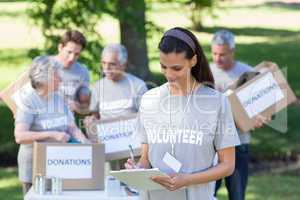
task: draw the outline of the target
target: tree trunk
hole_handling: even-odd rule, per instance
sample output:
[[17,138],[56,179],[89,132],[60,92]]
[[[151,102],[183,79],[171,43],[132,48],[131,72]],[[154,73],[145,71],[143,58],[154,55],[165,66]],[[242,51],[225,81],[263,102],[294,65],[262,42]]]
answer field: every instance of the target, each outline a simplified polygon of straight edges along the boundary
[[145,13],[146,9],[144,0],[118,0],[118,7],[117,12],[119,20],[121,36],[121,43],[127,48],[129,61],[128,70],[131,73],[136,75],[141,78],[145,80],[149,79],[150,75],[149,64],[147,53],[146,30],[145,25]]

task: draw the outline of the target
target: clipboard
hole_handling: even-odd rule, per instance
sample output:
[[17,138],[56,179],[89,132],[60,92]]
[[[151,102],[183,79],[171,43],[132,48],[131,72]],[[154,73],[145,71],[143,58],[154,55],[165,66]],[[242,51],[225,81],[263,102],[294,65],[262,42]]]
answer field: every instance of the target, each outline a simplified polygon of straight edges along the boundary
[[117,171],[110,171],[110,175],[111,175],[119,180],[124,183],[135,189],[140,190],[138,191],[155,190],[165,190],[165,188],[159,184],[154,182],[150,179],[150,177],[155,176],[166,176],[168,175],[162,172],[157,168],[153,168],[151,169],[129,169]]

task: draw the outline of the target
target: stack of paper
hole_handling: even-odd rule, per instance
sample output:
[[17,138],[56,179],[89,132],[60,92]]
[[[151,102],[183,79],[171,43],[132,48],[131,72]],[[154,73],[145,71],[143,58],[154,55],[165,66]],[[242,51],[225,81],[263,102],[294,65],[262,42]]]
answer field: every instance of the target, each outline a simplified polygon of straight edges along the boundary
[[125,170],[115,171],[111,171],[110,174],[122,182],[136,189],[141,191],[150,190],[157,190],[166,189],[162,186],[152,181],[150,178],[154,176],[167,176],[166,174],[162,172],[157,168],[152,168],[154,169],[135,169]]

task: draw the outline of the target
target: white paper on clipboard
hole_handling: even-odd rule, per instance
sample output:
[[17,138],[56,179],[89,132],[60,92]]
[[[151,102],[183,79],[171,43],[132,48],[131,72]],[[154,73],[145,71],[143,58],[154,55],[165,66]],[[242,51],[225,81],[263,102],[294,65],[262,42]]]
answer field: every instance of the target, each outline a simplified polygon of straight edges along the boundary
[[141,191],[152,190],[160,190],[165,189],[164,187],[157,183],[153,182],[150,178],[150,177],[155,176],[167,176],[166,174],[162,172],[157,168],[152,168],[154,169],[135,169],[125,170],[115,171],[111,171],[110,174],[122,182],[128,185],[133,188]]

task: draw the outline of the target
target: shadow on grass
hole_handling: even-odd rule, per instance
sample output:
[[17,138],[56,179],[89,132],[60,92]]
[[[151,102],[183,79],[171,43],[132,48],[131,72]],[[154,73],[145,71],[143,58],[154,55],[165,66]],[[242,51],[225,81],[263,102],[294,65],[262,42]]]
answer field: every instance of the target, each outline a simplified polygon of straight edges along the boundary
[[13,178],[17,176],[17,172],[16,168],[0,168],[0,179],[3,179],[1,180],[6,179]]
[[273,8],[281,8],[289,10],[300,10],[300,3],[298,2],[287,2],[278,1],[274,2],[267,2],[262,5],[265,6]]
[[14,187],[5,188],[1,188],[1,192],[0,193],[1,199],[10,200],[22,200],[23,198],[22,190],[21,186],[12,186]]
[[[0,17],[4,17],[15,18],[25,17],[27,16],[26,13],[21,12],[17,12],[16,10],[16,12],[8,11],[1,11],[0,13]],[[1,0],[0,2],[1,4]]]
[[257,9],[262,8],[275,9],[273,8],[281,9],[289,11],[296,11],[300,10],[300,2],[290,2],[276,1],[273,1],[269,2],[265,2],[258,4],[246,6],[228,6],[231,8],[240,9],[238,8],[245,9],[245,8],[252,9]]
[[[246,198],[244,199],[251,200],[280,200],[284,199],[293,200],[298,200],[299,198],[300,192],[298,188],[300,181],[299,177],[291,176],[280,175],[266,174],[267,175],[254,176],[250,176],[249,179],[246,194]],[[223,186],[218,193],[217,200],[228,200],[227,192],[223,183]]]
[[7,166],[16,165],[18,146],[15,142],[14,137],[14,121],[13,116],[11,112],[7,106],[3,103],[0,103],[0,117],[1,121],[0,126],[0,136],[1,134],[0,141],[0,155],[1,159],[0,162],[0,166]]
[[199,31],[208,33],[212,33],[212,34],[221,29],[227,29],[231,31],[236,35],[238,36],[242,35],[249,36],[268,36],[272,37],[277,36],[294,36],[299,35],[299,31],[292,31],[284,29],[273,29],[257,27],[245,28],[237,28],[229,27],[216,26],[212,27],[206,27],[202,30],[197,30]]
[[30,49],[2,49],[1,51],[0,58],[1,62],[1,66],[6,67],[8,66],[6,65],[11,65],[13,64],[14,66],[23,67],[21,66],[25,63],[23,62],[30,62],[31,59],[29,55],[28,56],[29,50]]
[[298,200],[299,198],[300,192],[298,188],[300,181],[299,177],[288,176],[276,175],[264,175],[262,176],[256,176],[250,177],[250,179],[247,190],[247,198],[245,199],[254,200],[266,200],[264,199],[279,200],[285,199],[292,200]]

